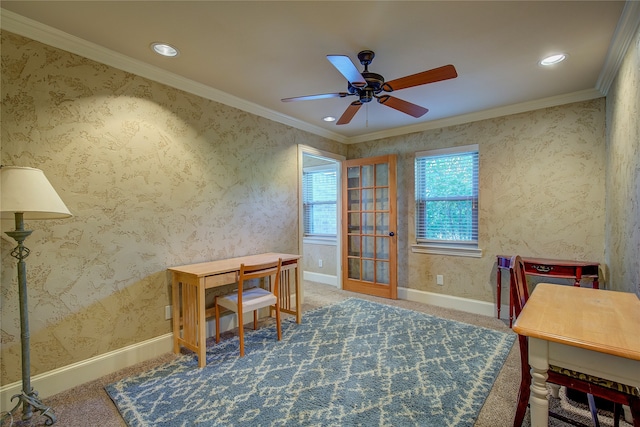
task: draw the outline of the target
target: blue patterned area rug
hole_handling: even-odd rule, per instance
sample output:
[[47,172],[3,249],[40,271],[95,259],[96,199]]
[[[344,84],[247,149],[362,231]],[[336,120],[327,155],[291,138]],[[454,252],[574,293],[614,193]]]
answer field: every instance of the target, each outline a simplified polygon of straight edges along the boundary
[[199,370],[195,355],[189,354],[139,375],[109,385],[105,388],[130,427],[227,426],[472,426],[515,339],[515,335],[444,319],[405,309],[354,298],[304,313],[302,325],[291,321],[283,322],[283,339],[279,343],[275,337],[275,326],[245,333],[245,358],[238,358],[238,338],[230,338],[210,347],[207,352],[207,366]]

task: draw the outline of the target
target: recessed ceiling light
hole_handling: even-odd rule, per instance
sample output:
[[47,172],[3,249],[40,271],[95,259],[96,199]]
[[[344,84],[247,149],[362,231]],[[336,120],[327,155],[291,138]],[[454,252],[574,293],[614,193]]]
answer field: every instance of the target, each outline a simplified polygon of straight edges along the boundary
[[549,66],[557,64],[563,61],[567,58],[567,55],[563,53],[559,53],[561,54],[557,54],[551,55],[541,60],[539,63],[544,66]]
[[174,47],[168,44],[160,42],[155,42],[151,44],[152,50],[158,54],[163,56],[170,57],[175,57],[179,55],[179,51]]
[[336,121],[336,117],[330,116],[326,116],[325,118],[324,116],[322,120],[326,122],[332,122]]

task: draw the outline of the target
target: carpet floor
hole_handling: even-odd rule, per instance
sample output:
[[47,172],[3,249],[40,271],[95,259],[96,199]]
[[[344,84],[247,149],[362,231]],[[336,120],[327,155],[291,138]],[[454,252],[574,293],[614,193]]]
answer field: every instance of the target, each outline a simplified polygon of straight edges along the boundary
[[239,340],[235,336],[207,348],[207,366],[197,370],[197,359],[191,354],[156,369],[115,383],[106,388],[126,422],[132,427],[221,426],[253,427],[257,426],[396,426],[437,425],[472,427],[500,369],[514,342],[515,335],[358,298],[351,299],[306,312],[302,323],[297,325],[293,319],[285,319],[282,326],[282,340],[277,342],[274,324],[245,333],[245,358],[238,357]]
[[[85,427],[90,426],[113,427],[127,427],[104,387],[121,379],[141,373],[161,364],[174,360],[176,356],[170,353],[160,357],[119,371],[50,397],[46,397],[42,400],[53,409],[58,420],[55,426],[64,427]],[[402,300],[390,300],[346,292],[327,285],[309,282],[305,282],[303,312],[312,309],[354,297],[405,308],[444,318],[472,324],[501,331],[509,331],[508,324],[501,320],[489,317]],[[520,380],[519,353],[517,340],[504,364],[494,384],[476,421],[475,427],[507,427],[512,425]],[[553,411],[560,413],[569,418],[590,424],[590,417],[584,405],[575,403],[567,398],[561,390],[560,399],[550,398],[550,406]],[[15,420],[13,426],[28,426],[44,425],[44,418],[37,416],[27,424]],[[613,422],[608,413],[603,413],[600,417],[601,426],[612,426]],[[563,427],[569,425],[551,418],[549,425],[553,427]],[[530,426],[528,412],[522,427]],[[622,420],[621,427],[632,426]],[[7,420],[2,427],[9,426]]]

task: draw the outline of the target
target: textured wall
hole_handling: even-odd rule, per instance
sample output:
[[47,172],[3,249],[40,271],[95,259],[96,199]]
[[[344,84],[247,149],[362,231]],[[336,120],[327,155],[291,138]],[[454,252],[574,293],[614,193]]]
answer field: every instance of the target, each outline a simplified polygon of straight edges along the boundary
[[[271,250],[297,252],[297,186],[297,142],[345,156],[347,147],[29,40],[2,32],[1,164],[41,167],[75,216],[67,220],[30,222],[26,225],[35,230],[26,245],[32,250],[28,265],[33,375],[169,332],[171,324],[164,320],[164,306],[169,304],[168,266]],[[605,219],[605,123],[604,100],[596,100],[349,146],[349,159],[396,152],[399,156],[399,286],[494,302],[495,294],[495,254],[504,253],[604,261]],[[413,153],[425,149],[480,143],[480,244],[485,253],[482,259],[415,254],[409,249],[413,239]],[[627,128],[612,137],[612,143],[627,140],[635,151],[610,150],[608,187],[617,186],[618,167],[626,168],[627,191],[607,200],[621,205],[611,227],[612,242],[627,241],[615,254],[625,255],[611,270],[626,271],[629,264],[638,279],[638,82],[637,49],[625,63],[626,74],[616,81],[618,106],[615,125],[623,118]],[[19,334],[15,262],[9,255],[14,243],[1,240],[1,384],[19,379]],[[435,286],[435,274],[445,275],[445,287]]]
[[[399,286],[491,302],[495,300],[495,256],[502,253],[551,258],[576,259],[604,262],[605,100],[596,100],[525,113],[349,146],[348,158],[366,157],[389,153],[398,153],[398,206]],[[479,176],[479,245],[483,252],[482,258],[472,258],[411,253],[411,245],[415,243],[414,226],[414,152],[425,150],[478,143],[480,153]],[[435,278],[439,273],[444,276],[445,286],[437,286]],[[502,302],[508,304],[508,294],[503,286]]]
[[607,178],[606,182],[607,200],[607,223],[606,258],[611,270],[611,282],[614,289],[630,292],[636,292],[640,297],[640,111],[640,29],[632,42],[616,78],[607,96]]
[[[347,150],[340,144],[213,102],[3,31],[2,36],[2,103],[1,164],[41,168],[74,215],[72,219],[26,223],[35,232],[25,243],[32,251],[27,261],[33,375],[170,332],[171,322],[164,320],[164,306],[170,304],[170,288],[166,268],[171,266],[269,251],[298,252],[297,143],[340,154]],[[16,242],[2,240],[1,307],[1,381],[3,385],[20,379],[20,336],[15,261],[9,254]],[[3,230],[13,229],[13,224],[4,224]]]
[[[303,265],[304,271],[308,271],[318,273],[335,276],[337,275],[337,268],[338,264],[336,258],[337,248],[335,244],[331,245],[318,244],[304,243],[303,248]],[[319,260],[322,260],[323,266],[319,268]]]

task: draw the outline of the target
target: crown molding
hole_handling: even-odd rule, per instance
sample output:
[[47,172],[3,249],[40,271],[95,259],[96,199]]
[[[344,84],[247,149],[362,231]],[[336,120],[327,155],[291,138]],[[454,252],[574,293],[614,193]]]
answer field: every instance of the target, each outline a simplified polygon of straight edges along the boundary
[[342,143],[346,142],[347,138],[341,135],[260,106],[221,91],[159,68],[131,58],[51,27],[1,8],[0,27],[2,29],[92,60],[172,87],[217,102],[230,106],[255,115],[323,137]]
[[448,118],[351,137],[346,137],[342,135],[260,106],[213,88],[115,52],[9,11],[1,9],[0,19],[0,28],[43,43],[140,76],[241,110],[258,116],[344,144],[353,144],[483,120],[576,102],[594,99],[605,96],[616,75],[629,46],[640,24],[640,1],[627,0],[612,40],[604,65],[595,88],[567,94],[494,108]]
[[447,127],[483,120],[506,116],[546,108],[577,102],[600,98],[604,96],[601,92],[596,89],[588,89],[586,90],[520,103],[503,106],[471,113],[414,125],[377,132],[350,138],[346,143],[350,144],[370,141],[374,140]]
[[606,96],[617,74],[628,49],[640,26],[640,2],[636,0],[627,0],[613,36],[605,61],[603,68],[596,83],[596,88]]

